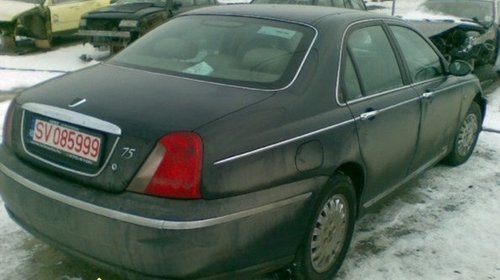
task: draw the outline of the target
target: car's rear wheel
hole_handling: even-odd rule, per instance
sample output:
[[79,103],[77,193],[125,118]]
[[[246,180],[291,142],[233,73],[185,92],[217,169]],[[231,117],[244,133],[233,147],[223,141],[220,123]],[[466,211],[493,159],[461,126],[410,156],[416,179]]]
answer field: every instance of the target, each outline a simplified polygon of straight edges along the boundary
[[476,103],[472,103],[455,137],[452,149],[448,156],[445,159],[445,163],[450,164],[448,165],[456,166],[466,162],[471,155],[473,151],[477,141],[480,132],[482,115],[479,105]]
[[330,181],[316,207],[314,215],[310,223],[306,237],[297,256],[295,274],[298,279],[318,280],[323,279],[331,279],[339,269],[347,252],[352,236],[356,214],[356,198],[354,188],[349,177],[340,174],[334,176]]

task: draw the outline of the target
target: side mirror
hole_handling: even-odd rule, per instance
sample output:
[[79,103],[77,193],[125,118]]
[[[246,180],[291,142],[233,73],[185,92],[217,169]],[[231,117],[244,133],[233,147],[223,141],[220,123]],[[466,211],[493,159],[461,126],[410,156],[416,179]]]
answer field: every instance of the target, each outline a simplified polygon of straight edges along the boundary
[[471,66],[468,62],[461,60],[455,60],[451,62],[449,66],[449,73],[456,76],[464,76],[471,73],[473,69],[472,64]]

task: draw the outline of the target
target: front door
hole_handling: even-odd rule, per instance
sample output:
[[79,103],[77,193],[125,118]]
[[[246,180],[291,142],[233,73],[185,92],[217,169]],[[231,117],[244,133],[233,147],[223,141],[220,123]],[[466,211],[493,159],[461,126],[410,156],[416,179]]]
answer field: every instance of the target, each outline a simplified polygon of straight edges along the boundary
[[450,76],[445,73],[444,66],[440,57],[429,43],[416,32],[404,26],[390,25],[392,31],[402,53],[412,80],[412,86],[421,98],[422,110],[422,115],[419,139],[417,150],[414,161],[411,168],[412,172],[427,167],[443,157],[450,148],[450,141],[456,133],[458,125],[460,109],[463,95],[461,88],[463,88],[457,81],[458,77]]

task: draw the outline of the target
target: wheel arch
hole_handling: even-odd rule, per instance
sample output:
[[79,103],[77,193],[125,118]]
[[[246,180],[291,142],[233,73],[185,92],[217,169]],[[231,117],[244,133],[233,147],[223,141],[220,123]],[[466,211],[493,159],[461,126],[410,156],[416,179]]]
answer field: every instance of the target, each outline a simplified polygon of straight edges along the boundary
[[345,175],[350,178],[354,187],[355,193],[356,194],[357,210],[356,212],[359,213],[360,204],[363,191],[365,183],[365,173],[363,167],[359,163],[353,162],[348,162],[343,164],[337,168],[334,174],[338,174],[339,173]]
[[484,121],[486,110],[486,106],[487,102],[486,100],[480,92],[477,92],[474,98],[473,102],[477,103],[479,105],[481,113],[481,121]]

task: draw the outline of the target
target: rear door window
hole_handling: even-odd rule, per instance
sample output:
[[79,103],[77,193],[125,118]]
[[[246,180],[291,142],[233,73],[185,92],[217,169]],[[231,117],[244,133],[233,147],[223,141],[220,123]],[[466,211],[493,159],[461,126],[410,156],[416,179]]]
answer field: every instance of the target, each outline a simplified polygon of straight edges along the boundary
[[356,29],[350,34],[347,41],[347,47],[349,52],[352,56],[352,61],[356,68],[359,80],[365,96],[371,95],[390,90],[403,86],[403,81],[397,60],[387,36],[382,27],[377,25]]
[[354,9],[365,10],[366,10],[366,8],[363,2],[363,0],[349,0],[350,4],[350,7]]

